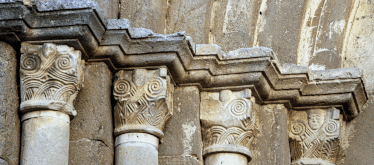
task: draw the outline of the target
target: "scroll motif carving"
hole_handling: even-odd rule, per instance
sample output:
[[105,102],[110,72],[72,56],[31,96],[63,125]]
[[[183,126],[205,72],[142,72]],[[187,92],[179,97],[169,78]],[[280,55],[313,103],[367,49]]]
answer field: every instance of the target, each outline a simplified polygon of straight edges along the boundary
[[307,114],[302,115],[303,112],[293,112],[295,113],[300,113],[295,115],[292,117],[300,120],[294,120],[290,122],[290,145],[292,161],[292,164],[333,164],[336,162],[337,158],[341,152],[340,140],[342,139],[341,130],[341,126],[343,122],[339,115],[340,111],[336,109],[329,110],[317,109],[312,109],[307,112]]
[[83,81],[83,76],[84,60],[81,60],[81,52],[73,49],[75,48],[64,45],[57,45],[50,43],[46,43],[43,45],[31,45],[23,42],[21,50],[20,70],[21,84],[21,111],[27,111],[40,109],[41,110],[46,110],[44,109],[61,111],[74,116],[76,112],[73,106],[73,102],[77,95]]
[[173,86],[170,82],[170,79],[165,68],[156,70],[136,69],[132,71],[120,71],[116,74],[116,78],[114,84],[114,97],[117,102],[114,109],[115,121],[115,134],[120,134],[128,132],[145,132],[153,134],[159,137],[163,137],[163,128],[166,122],[173,114],[172,101]]
[[229,90],[224,90],[220,92],[203,92],[201,96],[201,120],[203,128],[203,133],[204,157],[217,152],[230,152],[239,153],[251,158],[251,151],[250,153],[251,144],[258,132],[257,128],[256,128],[254,111],[252,110],[251,91],[248,89],[243,91],[233,92]]

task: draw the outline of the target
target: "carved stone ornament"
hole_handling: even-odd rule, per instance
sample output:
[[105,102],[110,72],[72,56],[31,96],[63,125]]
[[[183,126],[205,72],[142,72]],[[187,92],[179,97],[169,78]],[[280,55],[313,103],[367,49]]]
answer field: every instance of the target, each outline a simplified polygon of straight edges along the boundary
[[64,45],[58,45],[51,43],[46,43],[42,45],[31,45],[23,42],[21,50],[20,70],[21,92],[21,104],[20,108],[21,112],[36,110],[54,110],[63,112],[69,115],[76,115],[76,112],[73,106],[73,102],[77,95],[82,85],[83,79],[84,60],[81,60],[81,52],[71,47]]
[[136,69],[128,71],[121,70],[116,74],[114,84],[114,92],[113,90],[114,97],[117,102],[114,108],[115,129],[114,131],[116,135],[118,135],[131,132],[131,133],[142,132],[149,133],[161,138],[163,137],[163,129],[166,122],[173,114],[172,103],[173,103],[172,96],[174,90],[174,86],[170,82],[170,78],[167,74],[166,68],[161,68],[153,70],[141,69]]
[[344,138],[344,133],[345,123],[342,119],[342,115],[340,115],[340,110],[332,108],[327,110],[321,109],[312,109],[305,112],[294,112],[291,116],[291,120],[289,124],[289,131],[291,156],[293,165],[310,164],[315,165],[319,164],[326,165],[334,165],[337,160],[338,156],[343,152],[343,146],[341,146]]
[[252,112],[251,90],[247,89],[241,91],[233,92],[230,90],[225,90],[218,92],[202,92],[201,97],[201,120],[202,126],[204,151],[203,152],[203,157],[216,153],[237,153],[245,155],[250,162],[252,155],[250,151],[252,141],[258,132],[255,122],[255,115],[253,110]]

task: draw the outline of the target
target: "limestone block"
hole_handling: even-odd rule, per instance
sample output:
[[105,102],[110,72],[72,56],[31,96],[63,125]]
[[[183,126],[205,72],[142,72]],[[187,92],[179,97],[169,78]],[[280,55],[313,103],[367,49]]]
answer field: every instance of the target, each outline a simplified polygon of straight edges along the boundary
[[374,67],[373,63],[374,59],[373,52],[374,54],[374,48],[371,43],[374,43],[374,32],[372,28],[374,24],[374,17],[372,13],[374,13],[374,4],[371,0],[369,1],[357,1],[354,7],[356,11],[352,17],[353,18],[352,23],[351,30],[346,42],[345,53],[342,57],[344,61],[343,67],[348,68],[360,68],[363,72],[366,89],[368,90],[369,94],[374,94]]
[[115,99],[117,103],[114,108],[114,118],[115,128],[114,132],[116,136],[126,133],[148,133],[156,136],[162,140],[164,135],[163,130],[166,122],[173,115],[173,95],[174,87],[170,82],[170,78],[167,74],[166,68],[161,68],[159,69],[149,70],[145,69],[123,70],[116,73],[113,88],[114,88],[113,93]]
[[374,121],[374,111],[372,111],[374,106],[374,99],[373,95],[371,95],[367,104],[365,105],[363,110],[359,116],[353,120],[348,123],[348,121],[346,131],[347,137],[345,142],[347,146],[346,151],[344,155],[344,159],[338,164],[346,165],[357,164],[372,164],[374,161],[374,148],[372,144],[374,144],[373,134],[374,132],[373,119]]
[[120,17],[120,19],[129,19],[132,25],[132,27],[141,28],[145,28],[150,29],[155,32],[158,33],[164,33],[165,27],[165,21],[167,4],[167,0],[121,0]]
[[199,91],[197,87],[192,86],[190,87],[176,87],[173,99],[174,103],[173,102],[174,108],[173,117],[169,119],[165,126],[164,133],[164,143],[160,144],[159,149],[159,165],[195,165],[199,164],[203,162],[202,153],[202,143],[200,119],[199,120],[200,110],[200,95]]
[[113,164],[114,147],[113,136],[113,124],[111,100],[112,82],[112,74],[105,63],[101,62],[99,63],[88,63],[85,68],[84,75],[85,80],[83,84],[84,88],[80,91],[74,104],[74,106],[77,110],[77,114],[71,122],[70,137],[69,164],[73,165],[78,164],[106,164],[110,165]]
[[210,13],[213,2],[213,0],[169,0],[168,3],[167,13],[166,20],[166,34],[169,34],[182,31],[185,31],[187,35],[192,37],[195,43],[204,44],[208,44],[209,24],[211,17]]
[[109,146],[104,143],[103,141],[99,140],[92,140],[84,138],[76,141],[70,141],[69,146],[70,144],[69,151],[69,164],[72,165],[82,164],[97,165],[113,165],[113,157],[114,153],[113,146]]
[[101,8],[104,13],[108,19],[118,19],[119,17],[119,0],[95,0]]
[[262,0],[253,0],[249,1],[245,0],[218,0],[213,3],[211,11],[210,21],[209,38],[209,44],[217,44],[221,46],[223,51],[227,51],[234,50],[239,48],[252,47],[256,26],[257,19],[260,6]]
[[17,83],[17,68],[16,52],[11,46],[4,42],[0,42],[0,160],[0,164],[18,165],[19,160],[20,138],[20,122],[17,111],[18,111],[19,103]]
[[333,108],[329,109],[310,109],[306,111],[291,111],[290,116],[290,120],[288,121],[289,129],[290,146],[292,165],[296,165],[316,163],[331,165],[335,164],[344,152],[346,145],[344,145],[346,122],[343,121],[343,115],[340,114],[340,110]]
[[288,109],[281,104],[270,104],[253,108],[258,109],[258,113],[259,131],[260,132],[256,138],[253,142],[252,149],[254,157],[253,160],[248,165],[287,165],[291,164],[290,157],[289,141],[288,132],[287,120],[288,116]]
[[203,155],[205,158],[205,163],[207,163],[207,157],[214,154],[221,153],[233,153],[243,155],[247,157],[247,161],[251,161],[253,156],[251,150],[252,142],[258,134],[258,131],[256,121],[256,112],[252,110],[251,90],[245,89],[246,90],[239,91],[223,90],[219,92],[201,92],[201,105],[200,118],[202,126],[203,144],[204,148]]
[[306,0],[263,0],[260,8],[256,26],[256,31],[255,33],[253,47],[262,46],[272,48],[273,50],[278,56],[281,63],[297,63],[297,47],[299,42],[298,39],[304,8]]
[[341,59],[347,27],[349,23],[350,14],[353,7],[353,1],[351,0],[333,1],[318,0],[314,1],[309,1],[305,6],[305,10],[300,29],[297,64],[310,66],[315,69],[322,70],[326,69],[339,68],[341,67]]

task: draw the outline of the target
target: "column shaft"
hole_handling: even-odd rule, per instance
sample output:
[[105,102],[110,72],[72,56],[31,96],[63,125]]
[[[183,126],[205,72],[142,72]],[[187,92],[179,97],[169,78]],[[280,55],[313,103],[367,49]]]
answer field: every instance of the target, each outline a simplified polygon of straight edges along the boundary
[[246,156],[240,154],[234,153],[218,153],[207,156],[205,159],[205,165],[247,165],[248,161]]
[[140,164],[153,165],[158,165],[158,145],[159,141],[157,137],[149,134],[143,133],[128,133],[120,135],[116,138],[115,159],[115,165],[136,165]]
[[68,163],[69,141],[69,126],[70,120],[69,116],[63,113],[56,111],[34,111],[24,114],[22,117],[22,135],[21,158],[21,165],[67,165]]

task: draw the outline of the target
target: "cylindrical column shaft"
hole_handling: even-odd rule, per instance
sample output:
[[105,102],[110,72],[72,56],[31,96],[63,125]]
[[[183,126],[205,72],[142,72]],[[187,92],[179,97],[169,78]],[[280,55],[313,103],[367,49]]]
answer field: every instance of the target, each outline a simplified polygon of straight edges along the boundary
[[118,165],[158,165],[158,149],[159,139],[155,136],[145,133],[128,133],[120,135],[116,138],[115,147],[115,164]]
[[205,159],[205,165],[247,165],[248,162],[247,157],[241,154],[233,153],[218,153],[207,156]]
[[35,111],[24,114],[21,119],[22,121],[22,133],[21,156],[20,165],[68,165],[69,141],[69,131],[70,117],[64,113],[56,111],[42,110],[44,111]]

